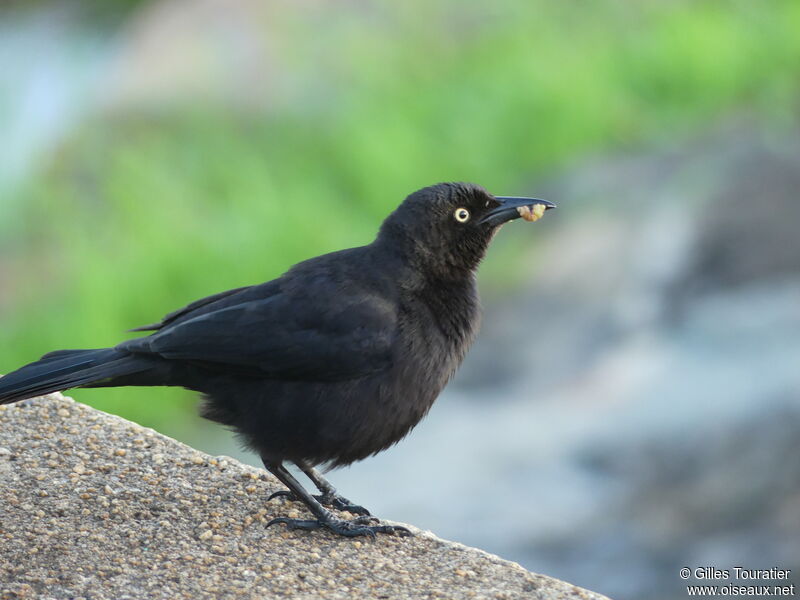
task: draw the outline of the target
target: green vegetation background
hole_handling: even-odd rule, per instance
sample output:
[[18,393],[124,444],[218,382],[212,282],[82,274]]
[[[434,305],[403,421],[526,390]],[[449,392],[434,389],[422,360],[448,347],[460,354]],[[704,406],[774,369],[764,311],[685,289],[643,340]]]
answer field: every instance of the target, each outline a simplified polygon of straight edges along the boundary
[[[763,2],[505,2],[494,8],[467,3],[386,2],[383,22],[353,11],[317,25],[288,17],[281,24],[284,57],[319,78],[319,95],[304,102],[288,101],[261,112],[237,111],[203,101],[131,114],[109,114],[92,118],[37,169],[35,176],[3,203],[0,222],[0,256],[13,284],[0,313],[0,364],[6,371],[55,348],[112,346],[128,328],[147,323],[202,295],[275,277],[296,261],[335,249],[370,242],[381,220],[409,191],[442,180],[473,180],[498,193],[536,193],[536,182],[581,157],[689,137],[727,119],[744,116],[777,128],[796,126],[800,63],[800,4],[795,0]],[[181,390],[74,391],[77,399],[174,434],[171,418],[194,402]],[[490,285],[504,283],[514,243],[493,252],[487,275]],[[315,37],[313,53],[301,42]],[[570,199],[558,199],[567,211]]]

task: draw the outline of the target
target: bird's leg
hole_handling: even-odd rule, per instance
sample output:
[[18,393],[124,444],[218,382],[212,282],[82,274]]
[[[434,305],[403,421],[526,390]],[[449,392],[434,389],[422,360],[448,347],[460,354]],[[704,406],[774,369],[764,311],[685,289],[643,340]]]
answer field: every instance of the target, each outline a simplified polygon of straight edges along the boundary
[[375,517],[361,516],[351,520],[346,520],[335,517],[332,513],[323,507],[313,496],[308,493],[280,461],[273,461],[262,456],[263,465],[285,485],[286,485],[295,497],[305,504],[316,518],[308,520],[281,517],[273,519],[268,523],[267,527],[280,523],[286,524],[289,529],[301,529],[310,530],[324,527],[335,533],[348,537],[353,537],[367,535],[373,537],[378,533],[396,533],[402,535],[411,535],[410,531],[403,527],[387,525],[367,525],[372,521],[376,521]]
[[321,504],[356,514],[369,516],[371,512],[362,506],[355,504],[346,498],[338,494],[336,490],[331,483],[320,474],[315,468],[304,463],[296,463],[297,465],[314,484],[321,493],[319,496],[315,496]]
[[[346,498],[338,494],[336,490],[330,482],[326,479],[313,467],[304,462],[295,461],[295,465],[307,476],[322,494],[312,496],[323,506],[331,507],[336,509],[350,512],[354,514],[369,516],[372,513],[361,505],[356,505]],[[276,497],[285,497],[291,500],[297,500],[294,494],[286,490],[273,493],[268,499],[268,501]]]

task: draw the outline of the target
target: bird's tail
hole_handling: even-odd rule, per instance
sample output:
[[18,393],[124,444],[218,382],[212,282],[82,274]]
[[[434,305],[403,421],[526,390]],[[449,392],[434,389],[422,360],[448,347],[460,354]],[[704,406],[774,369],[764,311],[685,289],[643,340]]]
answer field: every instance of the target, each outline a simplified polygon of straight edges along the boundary
[[61,350],[47,354],[40,359],[0,378],[0,404],[7,404],[42,395],[71,388],[101,383],[115,377],[133,374],[152,368],[152,363],[148,358],[132,354],[128,352],[108,348],[87,350]]

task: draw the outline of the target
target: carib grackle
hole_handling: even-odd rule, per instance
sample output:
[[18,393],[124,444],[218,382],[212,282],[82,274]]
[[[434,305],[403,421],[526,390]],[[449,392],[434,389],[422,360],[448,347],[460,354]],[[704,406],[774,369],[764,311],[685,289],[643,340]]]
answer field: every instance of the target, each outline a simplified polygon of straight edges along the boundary
[[[204,394],[202,416],[233,428],[260,457],[265,467],[290,490],[276,493],[303,501],[314,519],[277,518],[270,521],[301,529],[325,528],[346,537],[386,533],[409,534],[405,528],[378,524],[368,511],[339,495],[314,467],[345,465],[379,452],[399,441],[421,420],[462,361],[478,330],[480,313],[475,273],[494,235],[503,224],[520,216],[532,222],[555,205],[542,199],[494,196],[473,183],[444,183],[422,189],[408,196],[384,221],[374,242],[364,246],[342,250],[301,262],[275,280],[206,297],[168,315],[159,322],[132,331],[154,331],[150,335],[125,341],[112,348],[56,351],[0,379],[0,403],[5,404],[73,387],[136,386],[181,386]],[[293,462],[321,492],[311,496],[283,464]],[[349,521],[335,516],[326,506],[362,515]]]

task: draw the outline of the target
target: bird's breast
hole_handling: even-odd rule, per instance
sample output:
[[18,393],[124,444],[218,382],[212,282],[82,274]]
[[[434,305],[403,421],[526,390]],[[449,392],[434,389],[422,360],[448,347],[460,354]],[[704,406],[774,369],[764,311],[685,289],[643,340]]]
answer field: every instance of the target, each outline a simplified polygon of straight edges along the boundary
[[393,408],[398,425],[406,428],[403,435],[423,417],[457,370],[473,341],[480,323],[480,312],[476,294],[469,288],[448,299],[440,297],[433,307],[423,300],[417,300],[400,315],[398,326],[398,337],[395,344],[390,378],[392,385],[390,390],[385,390],[386,399]]

